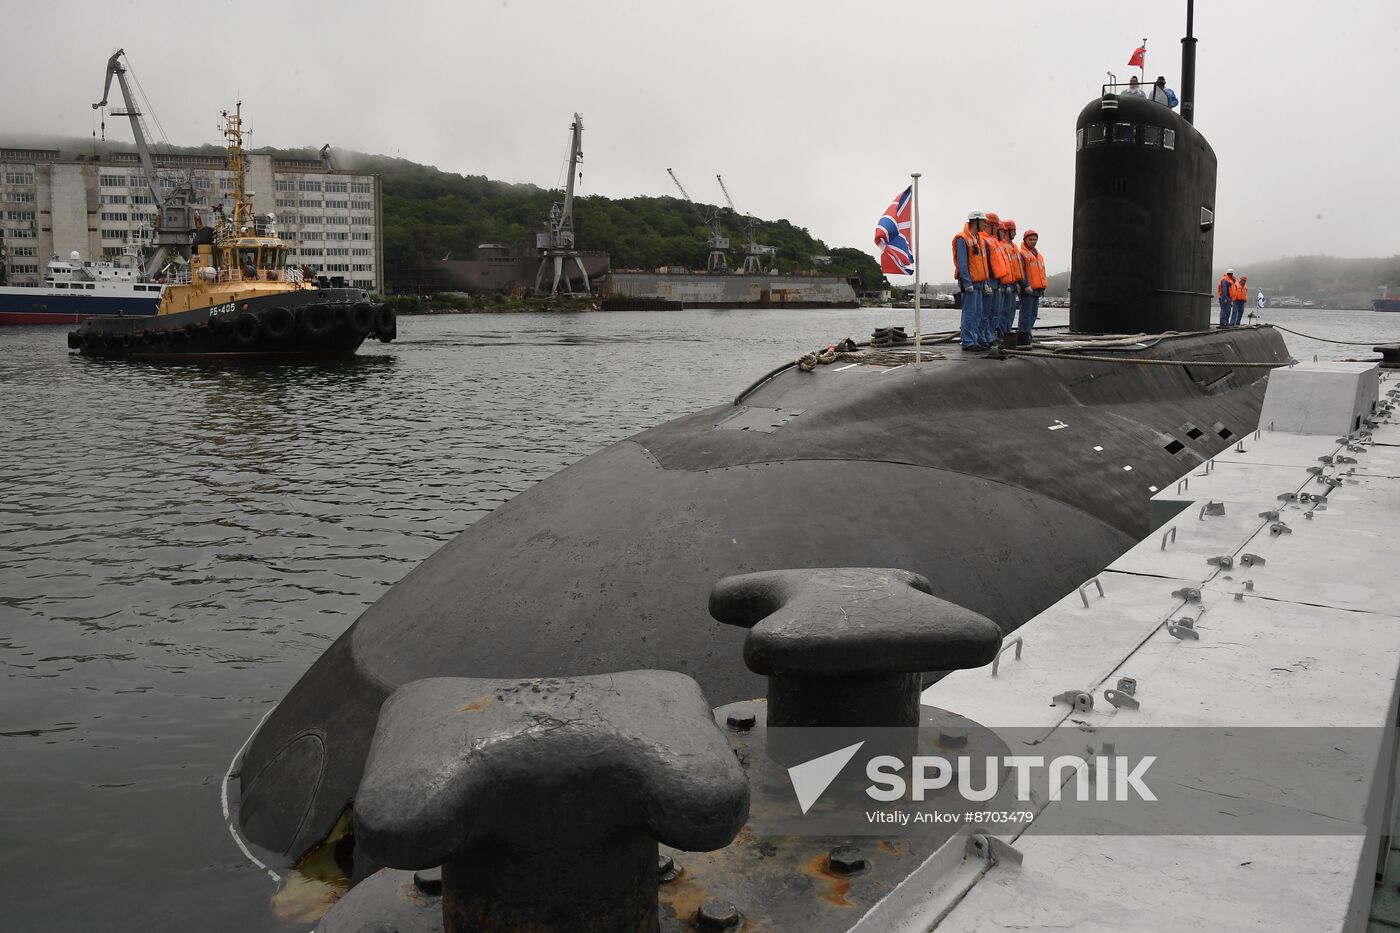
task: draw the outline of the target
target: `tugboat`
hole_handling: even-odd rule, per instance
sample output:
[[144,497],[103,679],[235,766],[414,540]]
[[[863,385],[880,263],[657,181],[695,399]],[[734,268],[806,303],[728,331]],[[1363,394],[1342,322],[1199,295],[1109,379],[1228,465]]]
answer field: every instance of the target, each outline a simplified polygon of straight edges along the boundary
[[86,356],[116,358],[334,359],[351,357],[370,334],[385,343],[396,338],[396,316],[389,306],[373,304],[367,290],[345,287],[341,278],[310,277],[307,271],[287,263],[291,247],[275,233],[275,215],[256,216],[245,182],[240,101],[233,113],[223,112],[228,149],[228,164],[234,182],[232,215],[216,205],[214,227],[205,226],[197,213],[189,261],[168,278],[154,317],[90,318],[68,335],[68,347]]

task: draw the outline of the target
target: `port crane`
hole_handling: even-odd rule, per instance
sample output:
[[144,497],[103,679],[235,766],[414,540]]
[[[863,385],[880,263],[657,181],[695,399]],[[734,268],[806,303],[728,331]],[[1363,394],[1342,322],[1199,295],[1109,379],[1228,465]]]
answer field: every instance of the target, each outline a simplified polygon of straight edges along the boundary
[[717,173],[716,178],[732,213],[743,220],[743,227],[745,234],[745,253],[743,265],[743,274],[763,275],[763,257],[775,252],[774,247],[760,246],[756,241],[757,219],[751,215],[744,214],[737,209],[721,177]]
[[727,270],[728,264],[727,252],[730,245],[729,239],[724,235],[720,219],[720,212],[718,208],[707,215],[690,196],[671,168],[667,168],[668,173],[679,190],[699,216],[709,231],[708,243],[709,253],[707,260],[707,271],[714,272]]
[[111,110],[112,116],[125,116],[129,118],[145,180],[157,210],[153,240],[154,250],[142,269],[148,275],[153,275],[162,268],[172,253],[187,261],[190,255],[190,245],[195,228],[194,217],[193,192],[189,185],[164,194],[148,144],[141,111],[137,106],[127,80],[127,66],[123,65],[124,49],[117,49],[107,63],[102,100],[91,105],[95,110],[107,106],[112,80],[116,77],[125,107]]
[[[581,116],[575,112],[571,129],[569,168],[564,201],[552,203],[546,231],[536,234],[536,247],[540,251],[541,261],[535,280],[535,292],[539,294],[546,269],[553,267],[553,281],[549,294],[559,294],[562,280],[563,292],[568,295],[590,294],[591,287],[580,253],[576,248],[573,221],[574,188],[578,164],[583,158],[581,139],[583,128]],[[582,279],[582,292],[576,293],[573,287],[573,278],[564,270],[570,261],[576,264]]]

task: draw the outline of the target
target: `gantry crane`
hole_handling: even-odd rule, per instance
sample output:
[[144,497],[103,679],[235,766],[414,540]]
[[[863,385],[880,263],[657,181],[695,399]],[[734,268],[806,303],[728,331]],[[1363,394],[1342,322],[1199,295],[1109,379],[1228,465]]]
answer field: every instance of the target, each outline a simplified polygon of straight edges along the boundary
[[763,257],[774,252],[772,247],[760,246],[756,241],[757,219],[750,215],[742,214],[735,205],[721,177],[717,173],[716,177],[730,209],[736,216],[742,218],[745,235],[745,251],[743,273],[758,275],[763,273]]
[[720,219],[720,210],[717,208],[707,216],[690,196],[673,171],[669,167],[667,171],[678,189],[700,217],[709,231],[708,243],[709,251],[707,266],[708,271],[725,271],[728,267],[728,251],[730,244],[729,239],[724,235]]
[[188,185],[169,194],[163,192],[148,145],[141,112],[137,107],[126,78],[127,67],[122,64],[124,49],[118,49],[108,60],[102,99],[91,106],[95,109],[106,107],[113,77],[117,78],[125,107],[111,111],[113,116],[127,116],[130,121],[140,162],[157,211],[153,241],[154,251],[143,267],[146,274],[153,275],[162,268],[168,255],[173,252],[187,260],[190,255],[190,246],[195,227],[192,189]]
[[577,164],[584,158],[581,147],[582,123],[581,116],[575,112],[571,130],[569,169],[564,201],[552,204],[547,230],[536,235],[536,246],[542,256],[535,283],[535,291],[539,293],[546,268],[553,267],[553,283],[549,293],[553,295],[560,292],[561,279],[565,295],[574,295],[573,280],[565,271],[565,265],[570,259],[575,263],[582,278],[582,294],[590,293],[591,287],[580,253],[576,248],[572,214]]

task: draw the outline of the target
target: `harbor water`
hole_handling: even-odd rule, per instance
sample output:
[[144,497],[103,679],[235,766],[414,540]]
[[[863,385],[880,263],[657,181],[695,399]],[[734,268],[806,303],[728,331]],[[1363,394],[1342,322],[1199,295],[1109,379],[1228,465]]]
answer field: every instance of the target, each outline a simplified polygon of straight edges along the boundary
[[[250,862],[231,833],[222,802],[229,767],[251,731],[322,651],[379,595],[458,532],[529,485],[612,441],[675,416],[726,401],[763,372],[810,349],[896,323],[913,330],[908,309],[477,315],[404,318],[395,344],[367,343],[353,362],[317,365],[142,364],[82,359],[65,350],[64,328],[0,328],[0,690],[0,931],[309,930],[327,891]],[[1371,344],[1400,342],[1400,316],[1366,311],[1264,310],[1261,319],[1312,337],[1284,334],[1297,360],[1369,358]],[[924,311],[925,331],[953,329],[956,311]],[[1048,309],[1042,324],[1065,324],[1067,311]]]

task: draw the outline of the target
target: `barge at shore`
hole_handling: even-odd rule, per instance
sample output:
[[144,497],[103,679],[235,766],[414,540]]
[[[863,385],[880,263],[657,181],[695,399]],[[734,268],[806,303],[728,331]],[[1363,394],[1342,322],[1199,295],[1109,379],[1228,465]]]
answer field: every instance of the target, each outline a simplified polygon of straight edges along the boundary
[[602,302],[602,310],[679,310],[685,308],[724,307],[795,308],[854,308],[859,306],[855,289],[849,280],[840,276],[810,275],[767,275],[690,272],[646,272],[614,271],[609,276],[606,289],[611,295]]

